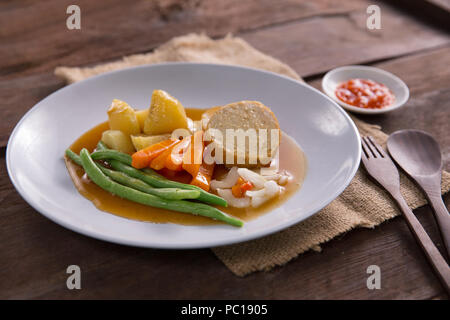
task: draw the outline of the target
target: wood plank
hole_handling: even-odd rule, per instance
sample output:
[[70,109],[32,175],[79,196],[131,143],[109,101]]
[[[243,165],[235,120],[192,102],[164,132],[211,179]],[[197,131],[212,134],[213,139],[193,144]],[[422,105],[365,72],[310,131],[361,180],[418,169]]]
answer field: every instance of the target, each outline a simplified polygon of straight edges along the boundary
[[450,0],[389,0],[390,4],[395,6],[407,14],[410,14],[421,20],[439,27],[445,30],[450,31]]
[[[282,23],[274,27],[248,31],[250,24],[241,25],[236,31],[241,30],[241,35],[253,45],[265,52],[281,59],[289,64],[303,76],[315,74],[343,64],[365,63],[442,45],[449,42],[449,37],[441,31],[419,23],[408,17],[404,17],[397,11],[387,6],[383,6],[383,31],[368,31],[365,27],[365,10],[355,10],[352,4],[343,12],[329,4],[334,1],[308,3],[313,8],[305,11],[306,2],[292,2],[291,6],[270,6],[274,1],[262,2],[257,15],[261,18],[262,10],[275,11],[271,24],[293,18],[294,22]],[[9,59],[5,66],[7,71],[0,79],[0,98],[3,106],[0,110],[0,117],[7,120],[0,123],[0,146],[5,146],[8,137],[14,125],[29,108],[50,93],[63,85],[62,81],[55,79],[52,75],[53,67],[60,64],[75,65],[89,64],[100,59],[112,57],[109,52],[111,47],[117,48],[121,54],[147,50],[163,39],[168,39],[172,33],[163,33],[154,39],[150,36],[148,43],[153,45],[146,46],[144,42],[123,44],[118,40],[128,36],[126,29],[119,38],[103,35],[105,39],[97,42],[89,37],[95,37],[89,32],[74,37],[73,42],[83,50],[65,51],[73,45],[58,38],[53,39],[48,50],[42,50],[42,44],[34,44],[29,54],[27,50],[16,58],[10,53],[4,57]],[[223,8],[224,13],[217,15],[220,10],[213,10],[208,8],[200,10],[202,17],[211,23],[212,19],[223,22],[227,14],[230,19],[237,14],[232,8]],[[91,16],[97,20],[100,8],[88,10],[86,21]],[[11,43],[12,52],[17,52],[19,47],[24,45],[21,40]],[[56,26],[54,22],[35,32],[47,32]],[[217,35],[225,30],[218,27],[210,32]],[[18,27],[14,26],[11,34],[20,34]],[[248,3],[244,10],[248,15],[252,8]],[[291,10],[304,18],[297,21]],[[365,0],[357,3],[367,6]],[[177,19],[168,20],[177,25]],[[49,7],[49,13],[56,9]],[[66,29],[63,38],[68,37]],[[21,8],[18,13],[25,14]]]
[[[9,221],[0,226],[0,245],[3,263],[0,272],[0,298],[27,299],[113,298],[188,299],[396,299],[425,299],[443,294],[438,282],[402,219],[398,218],[373,230],[356,230],[325,245],[322,253],[309,252],[283,267],[268,273],[257,273],[244,278],[235,277],[219,262],[209,250],[190,250],[184,251],[156,250],[126,247],[95,240],[66,230],[41,216],[25,203],[9,185],[5,189],[4,164],[3,158],[0,164],[2,176],[0,205],[6,209],[2,214],[3,221]],[[82,290],[69,291],[65,286],[67,265],[78,264],[82,271]],[[382,289],[371,291],[366,288],[366,268],[373,263],[381,267]],[[435,241],[438,234],[429,210],[421,209],[416,212],[421,222]]]
[[360,64],[387,59],[445,45],[450,43],[450,38],[446,32],[418,22],[414,17],[407,16],[395,8],[384,3],[380,4],[382,15],[381,30],[370,30],[366,28],[367,15],[364,9],[328,17],[316,17],[271,28],[244,34],[243,38],[260,50],[285,62],[304,77],[315,75],[339,66],[351,64]]
[[228,33],[258,28],[296,19],[318,15],[343,13],[362,8],[362,4],[356,0],[351,0],[338,4],[333,0],[308,1],[300,0],[262,1],[218,0],[199,1],[167,0],[150,1],[146,0],[133,1],[133,6],[121,0],[111,0],[106,2],[82,0],[77,2],[81,10],[81,30],[67,30],[66,25],[66,8],[74,1],[48,0],[50,1],[30,2],[16,8],[2,9],[6,4],[0,4],[0,36],[2,42],[0,75],[12,77],[27,75],[38,72],[51,71],[57,66],[62,65],[76,66],[115,59],[129,54],[148,51],[175,36],[192,32],[206,32],[211,36],[222,36]]
[[[25,203],[13,189],[6,174],[4,153],[0,161],[0,206],[4,223],[0,224],[0,250],[4,263],[0,269],[0,298],[146,298],[237,299],[426,299],[446,297],[438,281],[402,219],[397,218],[372,230],[355,230],[324,245],[322,253],[308,252],[285,266],[268,273],[257,273],[244,278],[235,277],[207,250],[171,251],[131,248],[98,241],[70,232],[41,216]],[[421,106],[417,108],[421,115],[413,123],[430,132],[435,124],[429,121],[434,114],[421,108],[445,98],[449,87],[446,79],[446,69],[439,73],[437,69],[448,57],[448,47],[380,64],[384,68],[401,74],[411,88],[411,99],[416,99]],[[82,291],[70,291],[65,288],[65,268],[70,264],[79,264],[82,269]],[[430,209],[426,207],[415,211],[417,216],[434,241],[442,248]],[[382,289],[370,291],[366,287],[366,267],[372,263],[380,266],[382,274]],[[387,118],[386,122],[395,127],[396,118]],[[450,206],[450,196],[446,195],[446,205]],[[430,73],[424,72],[422,66],[427,66]],[[437,75],[434,81],[430,74]]]

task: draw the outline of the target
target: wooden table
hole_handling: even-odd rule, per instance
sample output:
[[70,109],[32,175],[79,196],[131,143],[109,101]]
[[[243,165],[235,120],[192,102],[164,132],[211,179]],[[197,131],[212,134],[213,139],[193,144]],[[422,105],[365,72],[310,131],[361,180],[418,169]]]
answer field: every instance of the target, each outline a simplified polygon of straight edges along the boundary
[[[155,250],[126,247],[89,238],[65,229],[40,215],[21,198],[11,184],[6,172],[5,153],[8,136],[20,117],[36,103],[65,84],[52,73],[58,65],[84,66],[117,59],[125,55],[149,51],[172,37],[190,32],[205,32],[216,39],[231,32],[243,38],[257,48],[289,64],[310,84],[318,88],[324,72],[339,65],[356,64],[374,65],[393,72],[405,80],[411,91],[411,97],[405,108],[387,115],[362,118],[369,122],[379,124],[389,133],[402,128],[416,128],[428,131],[438,139],[443,151],[446,170],[450,170],[450,36],[442,21],[449,21],[448,1],[438,0],[408,2],[408,10],[404,10],[400,0],[395,7],[385,2],[374,2],[381,7],[382,30],[367,30],[366,25],[366,7],[375,1],[363,0],[332,1],[268,0],[255,1],[227,0],[152,1],[142,0],[130,4],[120,0],[102,1],[75,1],[81,7],[81,30],[67,30],[66,25],[66,7],[74,1],[49,0],[48,1],[1,1],[0,10],[0,148],[0,298],[67,299],[91,298],[292,299],[438,299],[447,297],[401,218],[396,218],[372,230],[358,229],[325,244],[321,253],[309,252],[282,267],[269,272],[256,273],[244,278],[235,277],[208,249],[179,251]],[[69,291],[66,287],[66,267],[72,264],[80,265],[82,272],[82,289]],[[430,208],[425,206],[415,212],[431,236],[442,248]],[[381,267],[381,290],[368,290],[366,286],[366,267],[372,263]]]

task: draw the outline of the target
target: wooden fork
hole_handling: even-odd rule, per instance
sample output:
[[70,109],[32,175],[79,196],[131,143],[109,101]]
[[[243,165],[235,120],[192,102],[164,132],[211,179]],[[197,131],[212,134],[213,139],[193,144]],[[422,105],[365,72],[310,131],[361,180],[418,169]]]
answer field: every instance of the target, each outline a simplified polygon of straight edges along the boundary
[[388,191],[400,208],[405,219],[409,227],[441,281],[448,294],[450,294],[450,269],[447,263],[430,238],[407,204],[400,191],[400,183],[398,170],[393,162],[381,146],[376,143],[372,137],[362,137],[362,145],[363,149],[362,156],[362,161],[369,175]]

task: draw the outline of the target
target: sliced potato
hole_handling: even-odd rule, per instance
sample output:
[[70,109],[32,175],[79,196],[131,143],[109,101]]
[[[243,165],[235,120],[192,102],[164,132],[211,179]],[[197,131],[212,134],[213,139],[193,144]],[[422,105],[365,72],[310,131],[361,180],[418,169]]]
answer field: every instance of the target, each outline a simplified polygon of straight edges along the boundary
[[152,96],[151,103],[148,116],[145,121],[144,126],[144,133],[150,135],[155,135],[169,133],[180,128],[187,129],[188,127],[186,114],[184,108],[180,102],[163,90],[154,90]]
[[109,120],[109,125],[111,130],[119,130],[128,135],[133,134],[138,134],[141,132],[140,128],[135,112],[126,102],[116,99],[114,99],[108,112]]
[[162,141],[167,140],[171,138],[171,134],[165,134],[161,135],[131,135],[131,139],[135,149],[138,151],[152,145]]
[[101,140],[103,142],[110,148],[116,150],[126,153],[130,154],[135,152],[135,150],[131,141],[130,136],[119,130],[108,130],[103,132]]
[[135,110],[135,114],[139,124],[141,132],[145,131],[144,130],[144,125],[145,121],[148,116],[149,112],[149,109],[146,109],[142,110]]

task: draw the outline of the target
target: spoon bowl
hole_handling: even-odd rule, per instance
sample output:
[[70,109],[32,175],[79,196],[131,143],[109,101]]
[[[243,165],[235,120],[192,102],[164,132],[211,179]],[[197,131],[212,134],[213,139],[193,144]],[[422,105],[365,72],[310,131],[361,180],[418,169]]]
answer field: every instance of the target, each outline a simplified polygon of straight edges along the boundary
[[400,130],[391,135],[388,140],[387,145],[389,152],[404,171],[411,175],[420,176],[429,176],[441,172],[442,168],[442,158],[439,146],[436,140],[428,133],[418,130]]

